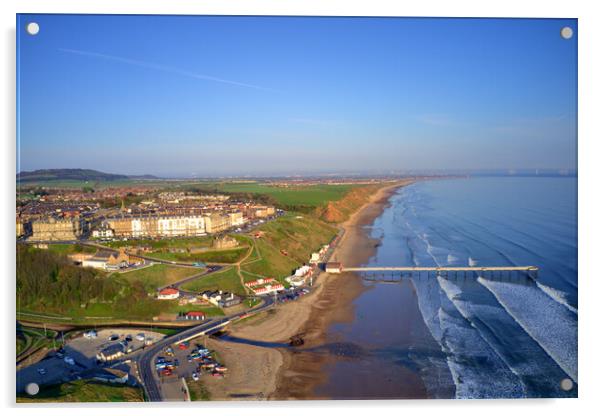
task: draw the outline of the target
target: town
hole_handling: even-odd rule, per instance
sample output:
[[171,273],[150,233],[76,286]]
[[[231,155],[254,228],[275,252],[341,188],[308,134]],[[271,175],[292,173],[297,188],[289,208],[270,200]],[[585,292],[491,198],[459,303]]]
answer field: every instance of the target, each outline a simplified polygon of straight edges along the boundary
[[[213,352],[203,346],[208,337],[234,322],[242,321],[310,293],[314,282],[324,270],[341,236],[341,230],[318,219],[315,214],[303,215],[298,207],[289,212],[260,194],[207,192],[195,190],[166,190],[163,183],[118,185],[92,191],[90,187],[72,188],[30,186],[20,190],[17,199],[17,246],[22,266],[31,261],[49,262],[40,272],[49,275],[49,289],[61,283],[54,276],[81,276],[68,288],[73,292],[55,306],[45,300],[46,308],[41,308],[40,303],[48,294],[39,289],[38,278],[31,269],[20,267],[18,275],[34,290],[22,290],[17,314],[20,324],[17,337],[24,341],[17,354],[18,390],[24,394],[28,385],[49,386],[83,379],[142,390],[147,400],[193,399],[202,396],[207,377],[213,380],[228,379],[227,363],[216,361]],[[333,192],[340,186],[347,192],[357,186],[367,186],[365,182],[349,184],[266,184],[267,191],[283,188],[292,195],[325,186]],[[91,276],[90,286],[102,285],[99,291],[85,297],[82,276]],[[71,307],[69,297],[79,299]],[[303,341],[294,339],[291,346]]]

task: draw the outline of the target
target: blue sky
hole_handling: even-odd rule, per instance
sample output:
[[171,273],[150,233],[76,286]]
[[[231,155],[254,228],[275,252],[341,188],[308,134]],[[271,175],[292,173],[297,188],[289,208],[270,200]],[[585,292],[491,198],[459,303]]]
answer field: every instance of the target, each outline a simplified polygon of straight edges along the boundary
[[[17,17],[19,170],[79,167],[118,173],[187,176],[448,169],[576,169],[577,21],[573,19],[453,19],[148,16],[22,15]],[[25,25],[32,20],[40,24],[40,32],[34,36],[26,34]],[[562,27],[571,26],[576,36],[567,40],[559,35]]]

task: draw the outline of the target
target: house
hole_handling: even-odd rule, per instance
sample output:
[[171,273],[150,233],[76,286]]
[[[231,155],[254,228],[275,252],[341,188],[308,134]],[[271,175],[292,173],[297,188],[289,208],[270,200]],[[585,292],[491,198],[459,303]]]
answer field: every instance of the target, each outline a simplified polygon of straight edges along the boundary
[[283,290],[284,290],[284,286],[280,283],[275,283],[273,284],[267,284],[263,286],[256,288],[252,288],[254,294],[259,295],[265,295],[277,292]]
[[301,267],[297,269],[296,268],[294,275],[297,277],[302,277],[308,274],[311,270],[310,266],[306,265],[305,265]]
[[224,292],[221,297],[221,301],[218,301],[218,306],[222,308],[226,308],[234,306],[239,304],[242,302],[242,298],[234,294],[235,293]]
[[189,320],[205,320],[205,318],[206,314],[200,311],[189,311],[191,312],[187,312],[184,316],[184,319]]
[[108,361],[112,361],[117,359],[121,357],[127,353],[127,347],[122,343],[115,343],[117,344],[112,344],[106,347],[99,352],[96,356],[97,359],[104,362]]
[[106,239],[110,239],[114,237],[114,231],[109,226],[106,222],[104,222],[92,231],[92,238]]
[[130,263],[130,258],[125,252],[125,248],[120,248],[119,253],[116,254],[114,253],[110,255],[105,266],[107,270],[117,270],[128,267]]
[[329,262],[326,264],[325,271],[328,273],[336,274],[340,274],[342,271],[342,264],[339,262]]
[[158,294],[157,298],[161,300],[171,300],[176,299],[180,296],[180,292],[178,289],[169,287],[161,290]]
[[244,284],[253,291],[257,295],[264,295],[276,292],[284,289],[284,286],[276,281],[272,278],[261,278],[258,279]]
[[106,270],[117,270],[128,267],[130,264],[130,257],[125,253],[125,249],[121,248],[118,253],[111,252],[107,250],[99,250],[97,253],[90,257],[85,258],[81,258],[81,265],[84,267],[89,267]]

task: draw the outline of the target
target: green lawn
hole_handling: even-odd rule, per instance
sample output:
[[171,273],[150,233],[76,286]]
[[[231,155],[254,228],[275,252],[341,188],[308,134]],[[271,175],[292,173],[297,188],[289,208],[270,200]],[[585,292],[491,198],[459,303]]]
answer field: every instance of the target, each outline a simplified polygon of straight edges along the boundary
[[137,270],[122,273],[121,276],[130,282],[139,281],[143,283],[145,288],[149,292],[153,292],[159,287],[166,286],[190,276],[203,272],[203,269],[199,268],[180,267],[162,264],[155,264],[155,265]]
[[217,272],[185,284],[182,287],[182,289],[191,291],[200,292],[206,290],[215,290],[219,289],[238,294],[244,294],[245,292],[240,282],[240,279],[234,267],[230,267],[224,271]]
[[228,250],[216,250],[194,253],[182,253],[160,252],[149,253],[148,256],[163,260],[185,262],[226,263],[235,263],[242,259],[249,249],[246,245],[245,247],[240,247]]
[[156,250],[170,247],[173,248],[181,248],[185,249],[194,248],[211,248],[213,241],[213,236],[205,236],[201,237],[170,238],[158,240],[152,239],[140,239],[124,241],[114,241],[105,243],[105,245],[114,248],[122,247],[126,246],[131,247],[144,246],[148,246]]
[[98,250],[93,247],[84,246],[79,244],[48,244],[48,250],[60,254],[67,255],[77,253],[94,253]]
[[29,396],[25,394],[17,396],[17,402],[22,403],[63,402],[139,402],[144,401],[142,389],[128,386],[111,385],[99,382],[88,380],[80,380],[62,384],[46,386],[42,386],[39,393],[35,396]]

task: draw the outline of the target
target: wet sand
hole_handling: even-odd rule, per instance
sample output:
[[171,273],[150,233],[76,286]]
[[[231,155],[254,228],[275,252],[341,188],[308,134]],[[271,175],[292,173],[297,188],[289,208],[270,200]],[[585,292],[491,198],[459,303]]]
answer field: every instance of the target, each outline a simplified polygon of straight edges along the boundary
[[[278,400],[330,398],[316,395],[316,386],[323,384],[326,380],[325,366],[348,354],[353,354],[347,347],[327,339],[328,328],[335,323],[352,322],[355,317],[353,302],[359,295],[368,289],[359,277],[351,273],[336,275],[322,273],[316,280],[313,291],[304,297],[252,318],[243,325],[235,325],[230,330],[231,336],[266,342],[288,342],[291,336],[301,335],[306,343],[297,349],[264,348],[218,340],[213,340],[213,348],[220,354],[230,350],[232,359],[238,363],[235,367],[228,359],[223,360],[232,370],[218,390],[207,386],[213,398],[219,400],[244,396],[246,400],[267,398]],[[330,261],[339,261],[348,266],[358,266],[365,263],[374,255],[378,241],[369,237],[365,226],[370,226],[388,205],[388,200],[399,187],[409,184],[409,179],[380,189],[354,214],[342,226],[345,232]],[[237,381],[245,379],[254,386],[261,386],[261,393],[250,393],[246,385]],[[249,352],[262,350],[261,365],[257,365],[257,356]],[[416,391],[423,392],[424,388],[416,384]],[[270,369],[264,372],[263,367]]]

